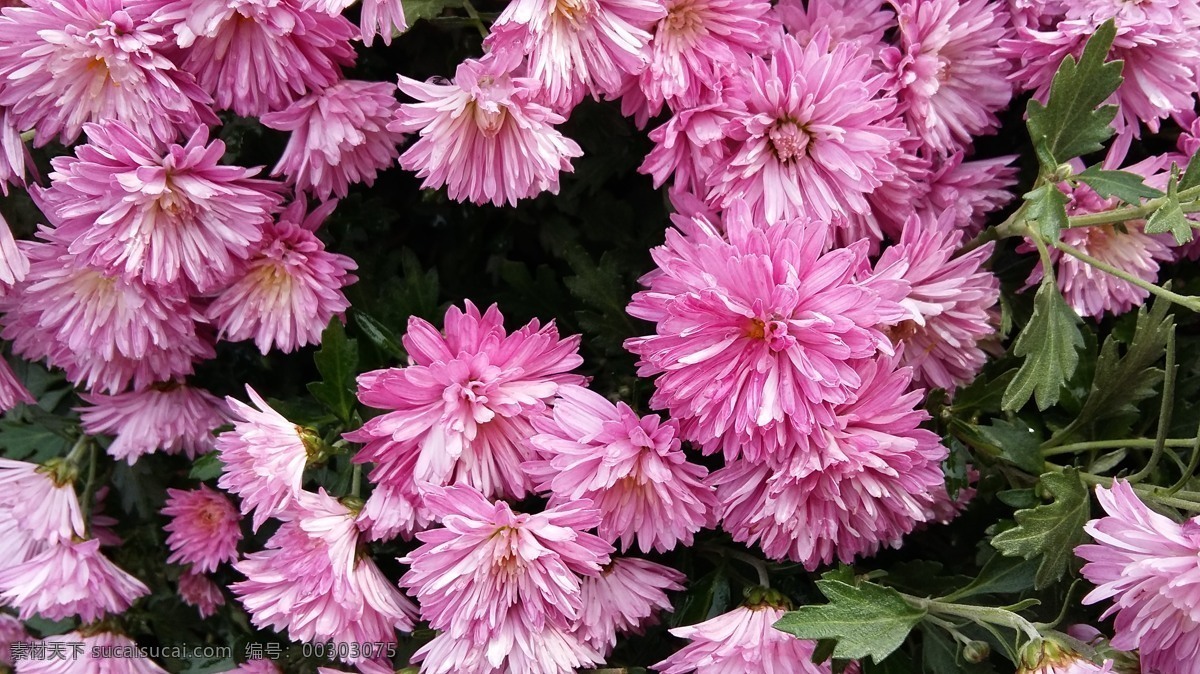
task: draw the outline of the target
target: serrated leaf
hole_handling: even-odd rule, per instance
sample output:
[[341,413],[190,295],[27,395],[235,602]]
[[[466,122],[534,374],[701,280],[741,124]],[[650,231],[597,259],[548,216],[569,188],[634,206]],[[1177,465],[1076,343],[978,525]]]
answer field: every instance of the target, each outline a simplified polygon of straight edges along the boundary
[[445,9],[459,7],[463,4],[460,0],[403,0],[403,10],[408,27],[412,25],[420,19],[427,19],[439,16]]
[[1027,127],[1043,165],[1043,172],[1052,172],[1060,164],[1073,158],[1101,150],[1104,143],[1114,132],[1110,125],[1118,109],[1113,105],[1101,105],[1120,87],[1123,63],[1119,61],[1105,62],[1116,34],[1115,22],[1110,19],[1100,26],[1088,41],[1078,62],[1070,55],[1065,57],[1053,79],[1046,105],[1031,99],[1027,107]]
[[1033,588],[1036,574],[1039,564],[1038,560],[1008,557],[1000,554],[994,554],[983,567],[977,577],[968,585],[954,592],[950,595],[956,601],[969,597],[986,594],[1006,594],[1019,593]]
[[1145,184],[1143,177],[1134,173],[1126,171],[1101,169],[1097,166],[1092,166],[1072,177],[1085,183],[1104,198],[1115,197],[1129,204],[1136,205],[1140,203],[1142,198],[1154,198],[1161,197],[1164,193]]
[[990,544],[1006,556],[1030,559],[1041,557],[1041,562],[1035,576],[1035,588],[1041,589],[1055,583],[1066,571],[1077,544],[1083,539],[1083,527],[1089,518],[1090,504],[1087,488],[1073,467],[1068,467],[1061,473],[1050,472],[1041,476],[1041,484],[1053,497],[1053,503],[1039,505],[1031,509],[1017,511],[1014,516],[1017,526],[996,535]]
[[901,646],[914,626],[918,624],[926,614],[925,610],[910,605],[896,590],[868,582],[852,585],[840,581],[823,579],[815,582],[828,600],[829,604],[804,606],[787,613],[774,624],[776,628],[804,639],[836,639],[838,643],[833,656],[840,659],[860,659],[869,657],[877,664]]
[[1038,409],[1044,410],[1058,402],[1063,384],[1072,376],[1079,360],[1077,349],[1083,347],[1083,338],[1078,326],[1080,319],[1064,301],[1055,284],[1048,278],[1038,289],[1035,298],[1033,315],[1018,337],[1013,352],[1016,356],[1024,356],[1025,360],[1005,391],[1002,403],[1003,410],[1014,411],[1023,407],[1031,395],[1035,395]]
[[1018,420],[995,419],[990,426],[980,426],[975,429],[985,440],[999,451],[1000,458],[1032,474],[1040,474],[1045,466],[1040,450],[1041,439],[1029,426]]
[[318,370],[322,376],[322,381],[310,383],[307,387],[313,396],[341,419],[347,422],[351,420],[356,402],[356,370],[358,361],[357,342],[347,338],[344,328],[338,318],[335,316],[322,334],[321,348],[313,355]]
[[1067,227],[1069,223],[1066,211],[1067,199],[1066,195],[1055,184],[1045,183],[1036,189],[1023,195],[1024,199],[1029,202],[1028,217],[1037,223],[1038,232],[1047,240],[1057,240],[1061,230]]
[[217,451],[211,451],[197,458],[194,462],[189,474],[189,478],[203,481],[218,478],[223,471],[224,466]]
[[1191,157],[1187,166],[1177,185],[1179,190],[1187,190],[1195,187],[1200,186],[1200,152]]
[[400,341],[392,330],[374,318],[362,311],[354,310],[353,315],[357,327],[367,339],[383,353],[399,360],[403,361],[407,356]]
[[11,459],[43,462],[54,457],[64,455],[70,445],[70,441],[65,437],[40,425],[9,421],[0,421],[0,455]]
[[1170,232],[1178,245],[1182,245],[1191,241],[1193,237],[1192,228],[1192,223],[1186,216],[1178,199],[1172,196],[1147,219],[1144,232],[1154,234]]

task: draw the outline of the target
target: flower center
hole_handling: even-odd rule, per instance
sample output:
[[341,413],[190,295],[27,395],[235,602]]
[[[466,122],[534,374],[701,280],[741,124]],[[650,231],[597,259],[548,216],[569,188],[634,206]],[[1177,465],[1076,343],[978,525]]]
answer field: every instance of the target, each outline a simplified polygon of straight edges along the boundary
[[581,28],[588,17],[590,13],[590,0],[557,0],[555,12],[576,28]]
[[777,158],[782,162],[787,162],[805,157],[812,137],[803,126],[789,120],[778,122],[767,134]]
[[668,14],[663,22],[660,30],[668,33],[673,37],[685,38],[694,37],[703,32],[703,16],[696,0],[675,0],[668,3]]
[[493,103],[482,105],[475,101],[473,105],[474,111],[474,119],[476,124],[485,137],[492,138],[499,134],[505,123],[507,117],[506,108]]
[[758,317],[751,319],[744,333],[749,339],[766,342],[769,348],[775,352],[786,348],[795,341],[790,336],[787,323],[778,316],[773,316],[765,320]]
[[911,339],[918,331],[920,326],[915,321],[909,320],[905,320],[896,325],[887,327],[884,331],[892,343],[895,344]]

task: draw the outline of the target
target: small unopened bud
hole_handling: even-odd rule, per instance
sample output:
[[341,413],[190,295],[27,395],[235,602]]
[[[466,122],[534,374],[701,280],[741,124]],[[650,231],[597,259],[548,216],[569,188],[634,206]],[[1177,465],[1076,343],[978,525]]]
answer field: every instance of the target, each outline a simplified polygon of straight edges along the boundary
[[971,641],[964,646],[963,653],[963,658],[969,663],[976,664],[984,662],[991,655],[991,649],[988,643],[981,641]]

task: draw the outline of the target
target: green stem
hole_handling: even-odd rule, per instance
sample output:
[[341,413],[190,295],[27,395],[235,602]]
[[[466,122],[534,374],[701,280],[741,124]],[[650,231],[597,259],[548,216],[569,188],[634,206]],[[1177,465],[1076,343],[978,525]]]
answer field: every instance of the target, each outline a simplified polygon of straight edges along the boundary
[[81,434],[72,447],[65,459],[68,463],[78,464],[87,448],[90,438],[85,434]]
[[1156,467],[1164,449],[1173,409],[1174,392],[1177,370],[1175,348],[1175,330],[1173,325],[1167,336],[1165,377],[1155,442],[1151,456],[1143,468],[1127,478],[1130,483],[1137,483],[1148,477]]
[[[1082,215],[1068,218],[1068,228],[1115,224],[1131,220],[1145,219],[1170,201],[1168,197],[1159,197],[1148,201],[1138,206],[1130,206],[1102,212]],[[1176,197],[1180,202],[1184,213],[1200,212],[1200,187],[1194,187],[1179,192]]]
[[1018,235],[1025,222],[1025,213],[1028,208],[1029,202],[1023,202],[1006,220],[995,226],[989,227],[963,246],[955,254],[955,258],[965,255],[989,242]]
[[34,139],[36,132],[35,130],[29,130],[21,133],[20,136],[22,143],[27,143]]
[[88,443],[89,450],[88,455],[88,471],[80,506],[85,529],[85,535],[90,538],[91,534],[90,514],[95,496],[96,480],[97,448],[95,443]]
[[1166,491],[1166,495],[1172,495],[1178,493],[1200,466],[1200,426],[1197,427],[1197,435],[1192,446],[1192,451],[1187,468],[1185,468],[1180,479]]
[[[1144,498],[1152,499],[1164,505],[1191,512],[1200,512],[1200,492],[1182,491],[1171,492],[1161,487],[1142,484],[1132,484],[1131,486],[1138,495]],[[1111,488],[1114,478],[1079,471],[1080,478],[1086,483],[1094,486],[1098,485]],[[1057,472],[1062,472],[1064,467],[1053,464],[1047,463],[1045,468]]]
[[[1094,441],[1073,443],[1043,450],[1042,455],[1047,457],[1064,454],[1069,454],[1098,449],[1154,449],[1158,439],[1139,438],[1136,439]],[[1185,448],[1192,447],[1197,438],[1179,438],[1177,439],[1164,439],[1163,446],[1173,448]]]
[[[1200,312],[1200,297],[1188,296],[1183,296],[1141,279],[1127,272],[1086,254],[1078,250],[1062,241],[1056,241],[1052,244],[1061,251],[1109,274],[1126,281],[1152,294],[1196,312]],[[1044,260],[1042,267],[1046,268]],[[1038,242],[1037,237],[1033,241]]]
[[361,490],[362,468],[362,464],[355,464],[352,471],[352,478],[350,490],[350,495],[355,498],[360,498]]
[[1031,639],[1037,639],[1041,637],[1040,632],[1033,624],[1018,614],[1001,608],[951,603],[916,597],[909,595],[901,594],[909,603],[932,614],[963,618],[980,624],[984,623],[1006,627],[1024,634]]
[[463,6],[468,15],[476,26],[483,38],[486,39],[489,35],[488,30],[476,8],[473,5],[470,0],[463,0]]

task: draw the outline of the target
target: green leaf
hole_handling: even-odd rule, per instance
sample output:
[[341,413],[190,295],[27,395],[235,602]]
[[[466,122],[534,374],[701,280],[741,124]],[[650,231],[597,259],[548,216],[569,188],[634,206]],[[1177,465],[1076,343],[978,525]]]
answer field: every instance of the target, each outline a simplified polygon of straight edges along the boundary
[[1153,234],[1169,232],[1173,235],[1177,244],[1182,245],[1191,241],[1193,237],[1192,228],[1192,222],[1187,218],[1177,197],[1172,195],[1164,204],[1151,214],[1145,225],[1145,232]]
[[1078,326],[1080,319],[1063,299],[1051,277],[1047,277],[1040,286],[1035,297],[1033,315],[1017,339],[1012,352],[1018,356],[1024,356],[1025,360],[1005,391],[1002,408],[1012,412],[1023,407],[1032,395],[1036,395],[1038,410],[1044,410],[1058,402],[1062,386],[1073,374],[1079,359],[1077,350],[1083,346],[1083,338]]
[[1192,156],[1178,184],[1178,190],[1187,190],[1200,185],[1200,152]]
[[211,451],[197,458],[194,462],[189,474],[189,478],[203,481],[218,478],[221,474],[224,468],[223,464],[217,451]]
[[463,6],[461,0],[404,0],[403,9],[407,25],[412,26],[417,20],[434,18],[442,14],[445,9]]
[[339,319],[334,316],[323,333],[321,347],[313,356],[318,370],[322,376],[322,381],[310,383],[307,388],[313,396],[346,423],[351,420],[356,402],[356,371],[358,360],[357,342],[347,338],[345,331]]
[[775,624],[776,628],[804,639],[837,639],[833,657],[843,659],[859,659],[870,657],[877,664],[901,646],[914,626],[918,624],[926,614],[925,610],[910,605],[896,590],[868,582],[853,585],[836,580],[822,580],[815,582],[829,600],[829,604],[804,606],[787,613]]
[[731,598],[731,588],[724,566],[720,566],[689,584],[688,590],[677,604],[677,608],[671,615],[670,624],[675,627],[697,624],[715,617],[728,609]]
[[1067,197],[1055,184],[1045,183],[1036,189],[1023,195],[1024,200],[1030,201],[1029,218],[1036,221],[1039,233],[1047,240],[1057,240],[1061,229],[1066,228],[1069,223],[1066,211]]
[[66,454],[71,443],[66,437],[39,424],[31,424],[9,421],[0,421],[0,455],[11,459],[43,462],[51,458]]
[[1068,467],[1061,473],[1047,473],[1041,476],[1041,484],[1054,498],[1053,503],[1039,505],[1030,509],[1015,512],[1016,527],[997,534],[992,540],[993,547],[1006,556],[1033,559],[1040,556],[1041,560],[1035,578],[1035,587],[1040,590],[1056,582],[1066,571],[1077,544],[1083,539],[1083,527],[1089,518],[1090,504],[1087,488],[1073,467]]
[[1039,563],[1037,559],[1026,559],[1009,557],[999,554],[993,554],[975,579],[968,585],[951,594],[955,601],[968,597],[987,594],[1010,594],[1023,592],[1033,588]]
[[1142,198],[1155,198],[1163,196],[1163,192],[1145,185],[1143,177],[1131,172],[1115,170],[1105,170],[1092,165],[1072,178],[1085,183],[1103,197],[1116,197],[1129,204],[1136,205],[1140,203]]
[[362,311],[355,309],[352,313],[356,325],[372,344],[385,354],[403,361],[407,356],[399,340],[393,331],[379,321]]
[[995,419],[991,425],[977,427],[977,431],[985,440],[999,451],[999,457],[1026,471],[1036,475],[1044,470],[1044,462],[1040,450],[1041,439],[1024,421],[1016,420]]
[[1110,19],[1100,26],[1088,41],[1078,62],[1070,54],[1064,59],[1053,79],[1046,105],[1031,99],[1027,107],[1027,126],[1043,166],[1043,174],[1055,171],[1058,165],[1073,158],[1101,150],[1104,142],[1114,133],[1110,125],[1117,112],[1116,105],[1100,105],[1113,94],[1122,82],[1121,72],[1123,63],[1119,61],[1105,62],[1116,33],[1114,21]]

